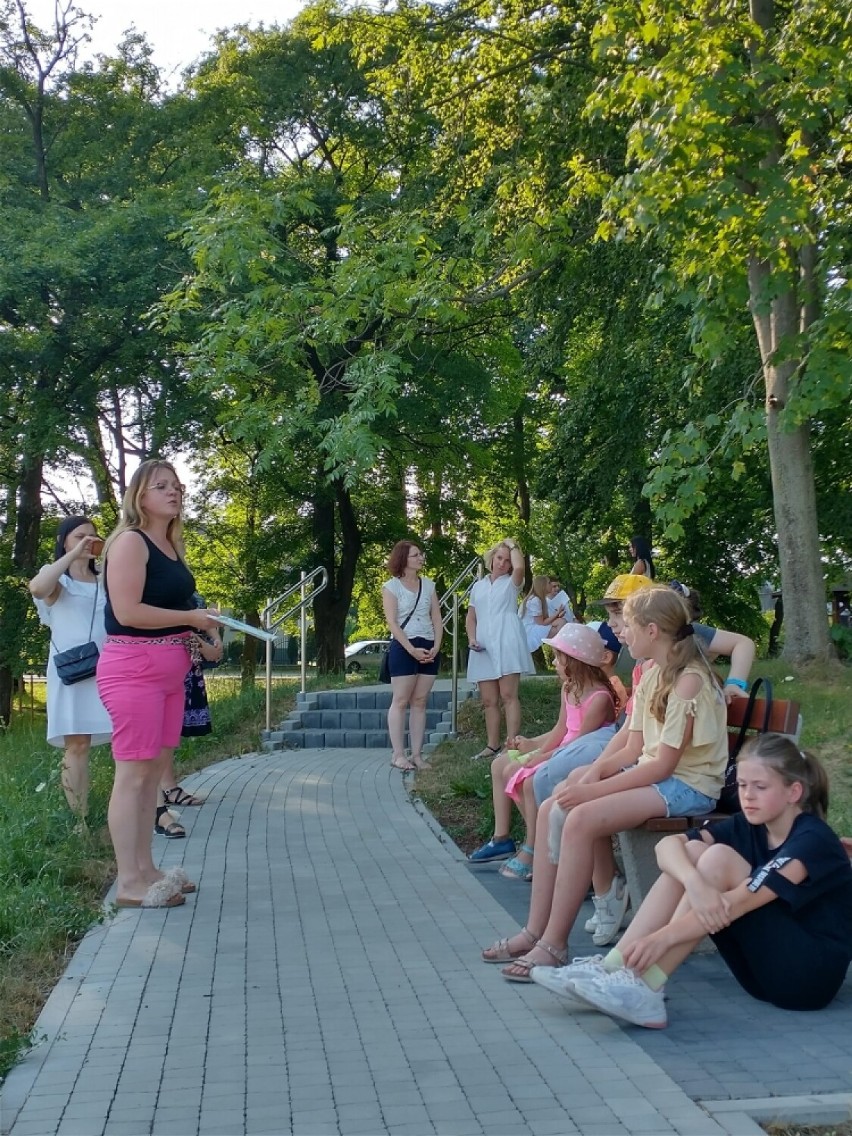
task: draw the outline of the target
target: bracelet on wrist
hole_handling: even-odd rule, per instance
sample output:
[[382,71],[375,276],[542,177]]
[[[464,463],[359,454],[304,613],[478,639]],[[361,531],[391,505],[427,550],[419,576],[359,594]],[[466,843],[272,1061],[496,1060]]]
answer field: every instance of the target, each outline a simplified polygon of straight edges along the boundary
[[748,682],[742,679],[728,677],[725,682],[725,685],[731,685],[745,692],[750,688]]

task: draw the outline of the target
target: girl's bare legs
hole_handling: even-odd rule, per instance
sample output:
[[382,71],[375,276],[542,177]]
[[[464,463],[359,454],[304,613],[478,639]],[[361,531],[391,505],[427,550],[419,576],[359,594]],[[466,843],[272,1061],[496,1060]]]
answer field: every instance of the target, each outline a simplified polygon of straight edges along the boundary
[[[664,872],[652,887],[627,931],[618,944],[618,950],[628,947],[630,943],[654,932],[690,911],[690,905],[682,886]],[[732,890],[749,877],[751,869],[747,862],[730,847],[723,845],[705,845],[698,841],[689,841],[686,847],[700,875],[715,888],[722,892]],[[657,965],[668,977],[687,958],[704,936],[703,932],[692,939],[675,945],[659,959]]]
[[405,734],[406,712],[418,681],[419,675],[410,675],[396,676],[391,679],[392,702],[388,712],[388,728],[392,749],[391,763],[398,768],[407,769],[413,768],[405,757]]
[[423,765],[422,749],[425,735],[426,713],[427,702],[436,676],[418,674],[410,698],[409,729],[412,763],[418,768]]
[[[500,707],[499,703],[500,687],[497,680],[483,680],[478,683],[479,692],[485,720],[487,745],[496,752],[500,747]],[[512,733],[507,736],[514,736]]]
[[[503,704],[506,723],[506,737],[513,738],[520,732],[521,720],[521,707],[519,699],[519,674],[503,675],[498,681],[499,694]],[[498,739],[499,737],[499,713],[498,715]]]
[[[523,844],[534,849],[536,837],[538,811],[533,790],[533,778],[529,777],[521,784],[521,799],[520,808],[526,828]],[[524,864],[533,864],[533,856],[522,849],[517,854],[517,858]]]
[[504,754],[499,754],[491,763],[492,796],[494,812],[494,833],[496,839],[509,837],[511,826],[511,811],[513,802],[505,792],[505,788],[512,773],[518,767]]
[[617,866],[613,849],[611,836],[604,836],[594,842],[592,884],[596,896],[605,896],[609,891],[617,871]]
[[[577,806],[568,813],[563,830],[549,919],[540,937],[557,950],[563,949],[585,898],[592,877],[596,841],[620,831],[636,827],[652,817],[665,815],[665,803],[653,787],[644,787],[612,794]],[[534,948],[528,955],[536,964],[553,965],[553,957],[541,948]],[[539,832],[543,822],[539,817]]]
[[[541,937],[550,917],[557,871],[557,866],[551,863],[548,856],[548,838],[549,817],[554,801],[550,799],[543,803],[538,812],[534,858],[535,866],[531,887],[531,900],[526,925],[530,933],[537,938]],[[529,938],[521,931],[509,938],[508,942],[509,950],[516,953],[530,948]]]
[[89,783],[89,756],[91,745],[91,735],[66,735],[61,774],[61,783],[69,808],[83,821],[87,819]]

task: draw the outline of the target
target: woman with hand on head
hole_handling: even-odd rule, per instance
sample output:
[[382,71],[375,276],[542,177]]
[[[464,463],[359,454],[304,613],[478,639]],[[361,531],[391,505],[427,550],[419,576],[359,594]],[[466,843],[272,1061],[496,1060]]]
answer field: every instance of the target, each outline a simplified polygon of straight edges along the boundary
[[29,584],[41,622],[50,628],[51,637],[47,676],[47,740],[50,745],[64,748],[62,785],[69,807],[84,822],[87,816],[89,777],[88,763],[90,747],[110,741],[112,728],[109,716],[99,697],[94,676],[71,685],[62,684],[54,663],[54,655],[91,641],[101,648],[106,635],[104,624],[105,593],[94,560],[104,545],[90,520],[80,515],[64,518],[59,526],[53,562],[43,567]]
[[518,691],[520,674],[535,673],[523,626],[517,615],[517,602],[525,571],[523,554],[516,541],[508,538],[485,553],[483,559],[488,575],[476,582],[471,590],[466,627],[470,651],[467,670],[467,681],[478,684],[485,717],[487,745],[475,756],[493,758],[500,750],[500,702],[505,712],[507,738],[520,734],[521,712]]
[[179,744],[184,714],[184,679],[190,665],[189,640],[194,632],[212,632],[217,626],[214,613],[194,607],[195,581],[183,559],[182,514],[184,489],[172,464],[153,459],[143,462],[132,477],[124,497],[121,520],[105,545],[104,559],[107,600],[105,618],[107,637],[98,665],[98,690],[113,722],[113,753],[116,769],[108,820],[117,862],[117,905],[124,907],[171,907],[184,903],[184,892],[195,890],[179,869],[165,875],[154,866],[151,851],[152,828],[165,755]]
[[[426,706],[440,663],[439,650],[443,634],[443,624],[434,582],[420,575],[425,557],[421,549],[411,541],[403,540],[395,545],[386,563],[391,577],[382,587],[383,608],[392,637],[389,652],[392,700],[388,713],[388,727],[392,748],[391,766],[404,771],[428,767],[422,756],[426,717]],[[410,761],[405,754],[405,718],[409,706]]]

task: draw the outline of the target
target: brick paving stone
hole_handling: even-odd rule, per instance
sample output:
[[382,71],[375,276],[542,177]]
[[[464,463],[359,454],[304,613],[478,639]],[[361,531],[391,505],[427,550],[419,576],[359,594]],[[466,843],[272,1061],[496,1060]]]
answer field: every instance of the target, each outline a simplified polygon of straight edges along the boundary
[[[630,1127],[708,1136],[724,1130],[689,1099],[761,1094],[846,1082],[852,1047],[852,990],[822,1015],[789,1015],[738,996],[716,957],[691,958],[669,985],[671,1028],[660,1032],[624,1028],[598,1014],[568,1014],[539,988],[512,987],[478,953],[525,917],[530,892],[481,869],[477,876],[411,805],[401,780],[390,776],[386,752],[328,750],[255,755],[224,761],[186,780],[210,799],[192,816],[189,840],[154,850],[167,863],[181,863],[203,887],[185,907],[167,912],[121,912],[85,937],[40,1020],[49,1041],[25,1057],[3,1085],[4,1134],[33,1136],[32,1116],[49,1120],[37,1136],[58,1136],[58,1127],[89,1115],[107,1136],[167,1136],[184,1120],[188,1136],[234,1136],[291,1132],[293,1136],[428,1136],[519,1136],[526,1132],[614,1136]],[[593,953],[582,933],[573,932],[571,953]]]

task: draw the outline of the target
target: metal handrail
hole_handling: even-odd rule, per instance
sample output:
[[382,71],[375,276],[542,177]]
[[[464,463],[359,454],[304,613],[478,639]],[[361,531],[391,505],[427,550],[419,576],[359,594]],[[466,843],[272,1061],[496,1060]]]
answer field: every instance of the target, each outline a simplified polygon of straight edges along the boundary
[[459,664],[459,627],[460,605],[468,596],[473,586],[481,575],[482,562],[479,556],[474,556],[449,587],[439,601],[442,609],[447,608],[447,614],[441,619],[445,629],[451,623],[452,631],[453,659],[451,701],[451,736],[455,738],[457,731]]
[[462,570],[440,598],[439,603],[442,610],[446,609],[446,613],[441,620],[445,629],[453,617],[453,596],[458,590],[463,581],[469,577],[469,582],[460,595],[460,600],[465,599],[469,593],[478,576],[481,564],[479,555],[473,557],[469,563]]
[[[328,573],[326,567],[320,566],[309,573],[301,572],[299,581],[266,605],[261,614],[261,623],[265,630],[273,631],[289,618],[298,612],[300,617],[301,693],[305,694],[307,674],[307,607],[328,584]],[[271,690],[273,643],[267,640],[266,647],[266,729],[271,731]],[[298,591],[301,599],[280,615],[278,610],[284,601]],[[307,589],[309,583],[314,585],[309,593]]]

